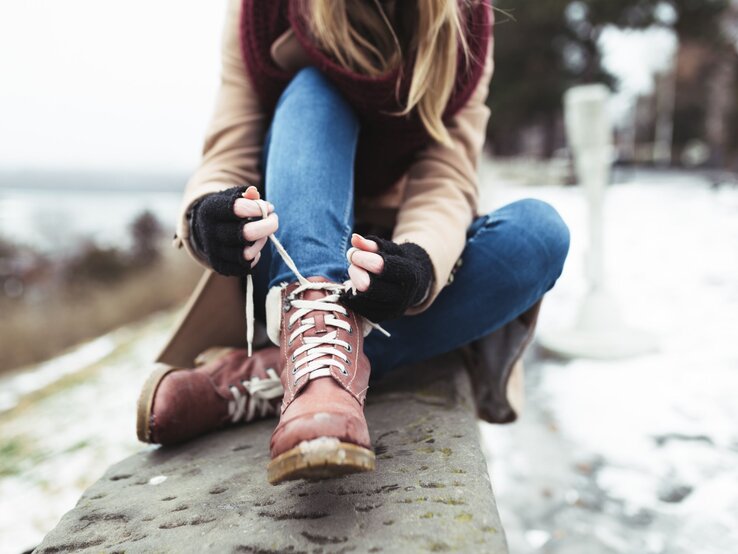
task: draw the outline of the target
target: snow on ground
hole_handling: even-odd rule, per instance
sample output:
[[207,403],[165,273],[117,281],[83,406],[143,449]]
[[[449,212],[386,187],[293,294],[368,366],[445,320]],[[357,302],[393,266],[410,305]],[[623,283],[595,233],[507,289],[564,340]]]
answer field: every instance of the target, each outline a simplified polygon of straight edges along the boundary
[[[713,189],[693,177],[635,176],[633,181],[611,187],[607,203],[607,253],[609,282],[630,322],[658,335],[661,349],[655,354],[619,362],[554,359],[534,348],[528,355],[526,412],[515,426],[480,426],[501,513],[513,554],[542,553],[591,554],[627,553],[710,554],[738,552],[738,405],[733,398],[738,387],[738,278],[738,189]],[[93,341],[86,346],[0,383],[4,412],[0,412],[0,552],[17,552],[35,545],[109,465],[140,448],[134,433],[136,396],[173,318],[165,314]],[[585,287],[582,268],[586,218],[580,191],[576,188],[534,187],[504,183],[489,164],[484,167],[483,200],[488,209],[527,195],[544,199],[559,209],[572,230],[572,249],[563,276],[544,304],[540,326],[547,331],[571,323]]]
[[0,412],[8,411],[16,407],[23,398],[33,393],[41,391],[70,375],[80,372],[90,365],[103,359],[115,349],[116,343],[111,333],[72,349],[64,354],[33,367],[19,370],[8,377],[0,379]]
[[34,394],[21,398],[7,394],[16,407],[0,414],[0,553],[17,553],[36,546],[62,515],[74,506],[82,492],[102,475],[107,467],[142,448],[135,435],[135,404],[141,385],[151,369],[151,361],[161,346],[172,319],[170,315],[158,315],[144,322],[137,328],[125,328],[100,338],[25,373],[25,379],[18,376],[5,379],[0,387],[17,394],[21,390]]
[[[630,323],[658,335],[660,350],[652,355],[620,361],[559,360],[535,348],[528,355],[527,412],[518,424],[511,426],[480,425],[504,524],[513,553],[716,553],[738,552],[738,405],[735,401],[738,381],[738,195],[736,188],[713,189],[696,179],[649,175],[610,188],[606,205],[607,273],[610,285]],[[573,231],[572,247],[563,276],[544,304],[539,329],[550,331],[572,323],[585,289],[583,274],[586,214],[580,192],[574,189],[502,186],[491,198],[494,206],[525,195],[543,198],[558,208]]]

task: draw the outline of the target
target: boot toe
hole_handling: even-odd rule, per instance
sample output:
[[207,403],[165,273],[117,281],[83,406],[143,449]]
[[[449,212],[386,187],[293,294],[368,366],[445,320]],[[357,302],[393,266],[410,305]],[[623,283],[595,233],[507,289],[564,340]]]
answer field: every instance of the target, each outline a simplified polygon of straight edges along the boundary
[[208,413],[198,410],[198,406],[203,404],[205,396],[212,393],[212,389],[207,382],[192,372],[184,371],[178,371],[167,375],[158,386],[151,409],[149,425],[152,442],[164,445],[183,442],[205,433],[218,425],[218,418],[210,418]]
[[340,441],[371,449],[371,444],[367,425],[365,419],[348,413],[333,413],[325,411],[319,411],[311,414],[300,415],[281,424],[275,430],[271,440],[271,457],[273,458],[295,447],[301,442],[321,438],[335,438]]

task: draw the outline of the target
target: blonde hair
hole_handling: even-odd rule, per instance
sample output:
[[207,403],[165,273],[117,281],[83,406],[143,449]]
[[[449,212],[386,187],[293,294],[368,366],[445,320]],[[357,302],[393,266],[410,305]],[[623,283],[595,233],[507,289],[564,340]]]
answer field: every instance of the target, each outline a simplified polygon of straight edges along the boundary
[[451,145],[451,138],[441,118],[454,88],[459,43],[468,59],[468,50],[457,0],[396,0],[395,10],[413,9],[414,13],[405,19],[413,22],[408,36],[398,37],[379,0],[303,0],[302,12],[317,43],[337,60],[344,68],[374,77],[399,69],[398,90],[407,52],[414,52],[414,63],[406,105],[397,115],[406,115],[416,108],[421,122],[432,138],[444,144]]

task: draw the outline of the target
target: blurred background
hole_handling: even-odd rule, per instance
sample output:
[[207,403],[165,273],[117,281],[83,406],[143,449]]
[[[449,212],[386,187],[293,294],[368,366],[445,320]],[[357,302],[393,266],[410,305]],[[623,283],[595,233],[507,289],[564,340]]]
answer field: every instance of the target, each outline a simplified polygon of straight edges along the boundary
[[[562,279],[544,303],[539,330],[545,337],[573,325],[587,291],[588,205],[576,175],[564,125],[563,96],[571,86],[601,82],[613,91],[607,107],[615,127],[613,165],[602,221],[607,285],[627,323],[653,337],[654,346],[644,355],[615,360],[562,357],[536,345],[527,358],[527,409],[521,421],[509,427],[479,426],[511,552],[614,553],[725,553],[738,551],[738,347],[734,344],[738,325],[738,3],[730,0],[497,0],[496,69],[489,100],[492,113],[480,175],[484,210],[530,195],[549,201],[560,211],[572,230],[572,248]],[[20,552],[33,547],[110,464],[139,449],[134,432],[135,400],[150,363],[201,271],[170,243],[182,187],[195,166],[218,82],[220,36],[226,1],[4,0],[0,5],[0,552]]]

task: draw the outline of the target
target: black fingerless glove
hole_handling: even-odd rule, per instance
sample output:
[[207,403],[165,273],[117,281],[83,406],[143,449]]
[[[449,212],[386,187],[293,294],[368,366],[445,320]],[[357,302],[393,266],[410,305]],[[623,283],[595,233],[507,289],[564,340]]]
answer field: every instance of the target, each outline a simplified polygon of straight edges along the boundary
[[251,262],[244,259],[243,252],[245,248],[254,243],[245,239],[243,235],[243,226],[249,222],[260,218],[240,218],[233,212],[236,199],[240,198],[247,187],[242,186],[211,194],[204,197],[193,206],[190,216],[191,239],[196,250],[203,255],[209,264],[217,273],[230,276],[243,276],[251,273]]
[[430,258],[424,249],[413,243],[398,244],[375,236],[366,237],[379,245],[379,255],[384,259],[384,268],[380,275],[370,274],[370,287],[365,291],[354,294],[351,290],[342,294],[341,301],[345,306],[374,322],[401,317],[408,308],[421,302],[427,294],[433,278],[433,268]]

